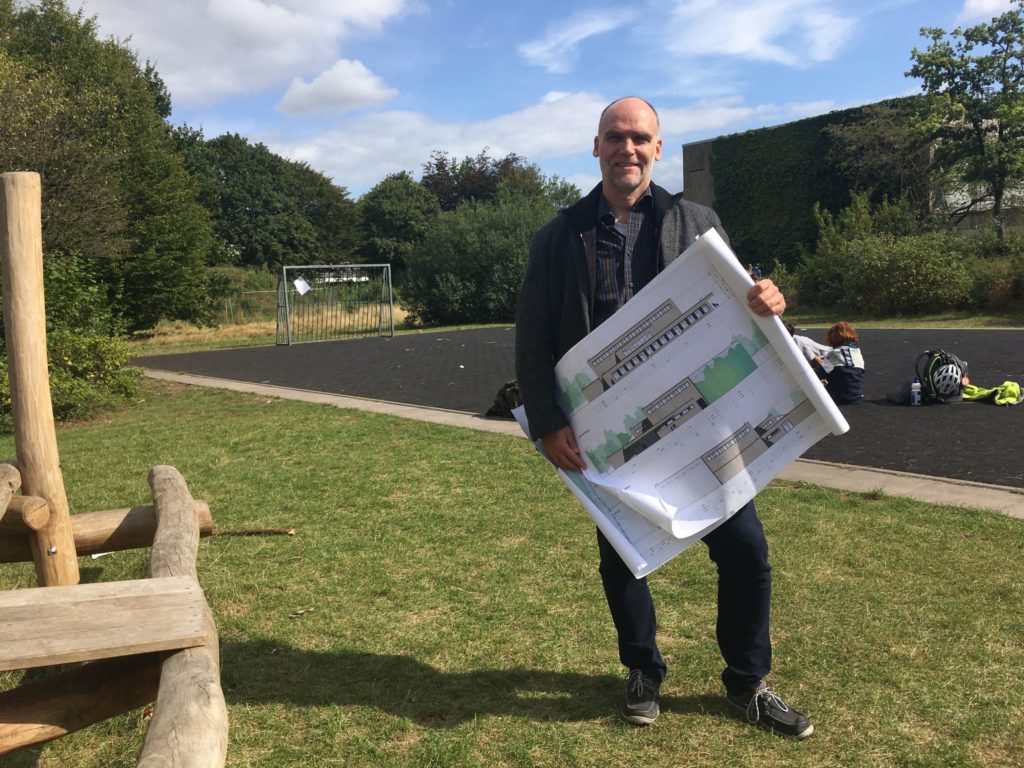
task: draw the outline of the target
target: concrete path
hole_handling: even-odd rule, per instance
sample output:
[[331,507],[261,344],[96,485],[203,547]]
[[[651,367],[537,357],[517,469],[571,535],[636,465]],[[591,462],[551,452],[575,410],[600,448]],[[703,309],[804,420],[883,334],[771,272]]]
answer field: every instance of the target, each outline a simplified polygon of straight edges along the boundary
[[[848,465],[802,459],[797,461],[780,474],[779,480],[798,481],[853,492],[877,492],[939,504],[994,511],[1024,520],[1024,493],[1021,489]],[[452,426],[488,431],[518,437],[524,436],[516,423],[502,419],[492,419],[466,412],[427,407],[232,380],[146,369],[145,374],[151,378],[190,385],[218,388],[272,397],[318,403]]]

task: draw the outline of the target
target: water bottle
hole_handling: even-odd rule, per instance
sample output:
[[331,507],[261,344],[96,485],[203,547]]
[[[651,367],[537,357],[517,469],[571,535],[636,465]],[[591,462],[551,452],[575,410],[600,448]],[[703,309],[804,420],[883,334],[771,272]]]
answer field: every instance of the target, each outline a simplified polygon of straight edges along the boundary
[[922,397],[921,384],[919,378],[915,378],[914,382],[911,384],[910,399],[910,404],[913,406],[919,406],[922,402]]

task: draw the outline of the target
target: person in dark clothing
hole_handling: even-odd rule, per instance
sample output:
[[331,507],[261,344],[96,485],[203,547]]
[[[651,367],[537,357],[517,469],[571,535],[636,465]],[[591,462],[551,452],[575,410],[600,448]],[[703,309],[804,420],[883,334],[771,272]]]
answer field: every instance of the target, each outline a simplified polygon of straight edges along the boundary
[[827,389],[834,402],[841,405],[859,403],[863,398],[863,380],[865,367],[863,355],[859,347],[859,338],[851,323],[841,321],[829,328],[826,338],[826,345],[832,349],[822,356],[820,364],[825,372],[824,377]]
[[[613,101],[601,114],[592,150],[600,165],[602,180],[588,195],[555,217],[534,236],[517,308],[516,335],[516,372],[531,434],[540,438],[545,455],[557,467],[571,472],[586,468],[568,419],[556,402],[555,365],[565,352],[619,309],[703,233],[713,227],[727,238],[714,211],[683,200],[650,182],[653,165],[661,157],[662,143],[658,114],[648,102],[633,96]],[[726,666],[722,676],[728,701],[745,712],[749,721],[784,735],[802,739],[814,731],[809,719],[787,705],[764,681],[772,666],[769,624],[771,577],[766,538],[752,501],[703,539],[719,572],[717,638]],[[636,579],[604,536],[598,530],[599,570],[618,638],[619,658],[628,671],[623,716],[634,724],[649,724],[659,715],[659,690],[668,669],[656,644],[656,616],[647,579]],[[758,280],[745,297],[750,310],[761,316],[782,315],[786,300],[771,280]]]

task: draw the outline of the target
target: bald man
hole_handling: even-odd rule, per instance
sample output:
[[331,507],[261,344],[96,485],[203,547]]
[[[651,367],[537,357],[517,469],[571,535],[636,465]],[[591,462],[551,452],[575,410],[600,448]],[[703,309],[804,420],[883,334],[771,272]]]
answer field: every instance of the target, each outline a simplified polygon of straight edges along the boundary
[[[535,235],[519,299],[516,323],[516,372],[532,436],[539,436],[546,456],[558,468],[570,471],[586,468],[567,417],[556,402],[555,363],[574,345],[626,303],[700,235],[713,227],[727,240],[717,215],[711,209],[685,201],[651,182],[652,169],[663,153],[657,110],[639,97],[624,97],[609,104],[600,115],[592,152],[600,165],[602,181],[587,196],[560,213]],[[765,534],[752,501],[703,539],[719,573],[717,639],[726,665],[722,675],[728,701],[744,712],[748,722],[800,740],[814,732],[810,720],[787,705],[764,681],[772,666],[769,627],[771,577]],[[620,661],[628,671],[622,715],[637,726],[653,723],[660,710],[659,690],[668,670],[657,646],[655,609],[646,579],[636,579],[603,535],[598,530],[599,570],[617,636]],[[759,280],[745,297],[751,310],[761,316],[782,315],[786,299],[771,280]]]

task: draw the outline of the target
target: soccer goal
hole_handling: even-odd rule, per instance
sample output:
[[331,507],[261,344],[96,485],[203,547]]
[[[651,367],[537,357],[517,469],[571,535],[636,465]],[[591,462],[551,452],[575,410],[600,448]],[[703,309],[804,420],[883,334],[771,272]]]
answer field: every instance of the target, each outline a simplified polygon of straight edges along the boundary
[[276,339],[278,345],[364,336],[394,336],[394,311],[390,268],[389,264],[359,265],[316,265],[284,266],[279,280]]

